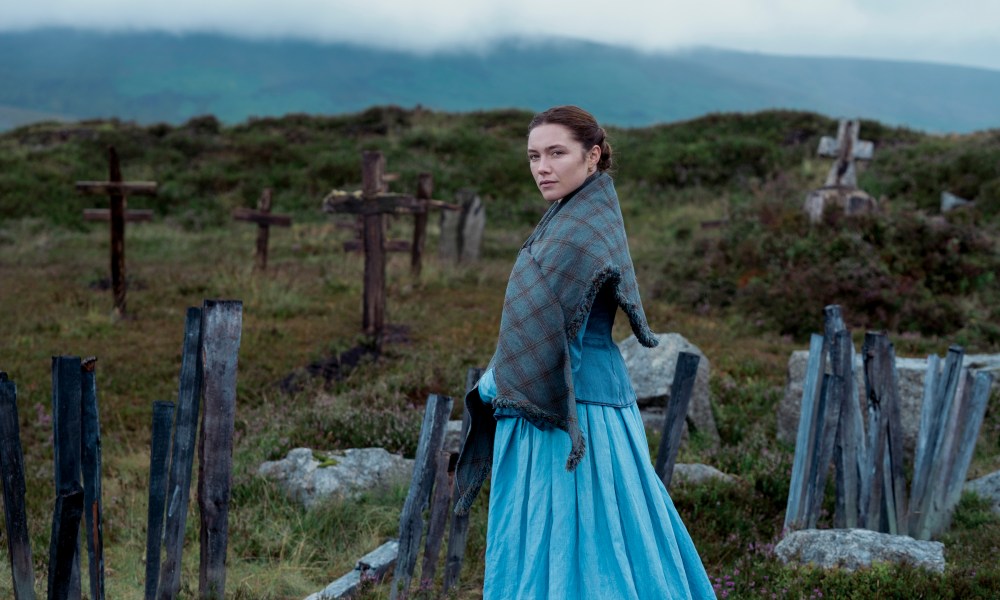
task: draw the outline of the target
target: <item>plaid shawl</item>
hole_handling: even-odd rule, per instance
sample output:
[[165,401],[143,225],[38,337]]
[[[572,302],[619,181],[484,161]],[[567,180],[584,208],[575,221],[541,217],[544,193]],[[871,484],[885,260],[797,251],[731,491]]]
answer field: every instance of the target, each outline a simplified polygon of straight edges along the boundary
[[[646,320],[641,303],[618,200],[610,175],[600,172],[588,178],[575,193],[551,205],[520,250],[508,282],[502,311],[497,348],[488,368],[493,368],[498,393],[491,406],[511,408],[540,428],[554,426],[569,433],[572,444],[566,468],[573,471],[585,453],[586,444],[578,425],[568,346],[587,319],[596,296],[603,286],[613,284],[618,305],[623,309],[639,342],[650,348],[658,343]],[[482,403],[476,387],[466,395],[465,403],[471,414],[471,425],[459,459],[456,481],[461,493],[455,512],[466,514],[491,470],[496,424],[491,408]]]

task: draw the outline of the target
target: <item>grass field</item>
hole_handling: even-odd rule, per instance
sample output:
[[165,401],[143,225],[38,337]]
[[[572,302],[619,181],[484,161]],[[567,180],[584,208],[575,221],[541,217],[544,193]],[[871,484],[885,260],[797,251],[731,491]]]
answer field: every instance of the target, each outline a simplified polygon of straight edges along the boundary
[[[433,257],[437,234],[432,226],[429,257],[419,281],[409,274],[408,257],[394,254],[389,262],[388,321],[402,333],[377,361],[363,363],[343,380],[328,386],[303,374],[304,366],[360,343],[362,258],[339,250],[350,233],[305,207],[297,210],[293,228],[272,230],[271,269],[265,274],[252,271],[255,228],[221,219],[209,225],[191,226],[191,217],[164,209],[155,223],[128,227],[129,318],[112,320],[110,292],[93,288],[108,273],[106,225],[59,225],[40,217],[17,217],[8,211],[0,223],[0,367],[17,383],[37,592],[44,593],[53,497],[50,356],[64,354],[98,357],[97,376],[103,437],[105,534],[108,598],[141,598],[143,581],[151,402],[175,397],[185,310],[207,298],[240,299],[245,305],[240,353],[227,595],[233,598],[303,598],[349,570],[357,558],[396,534],[405,488],[305,511],[284,497],[275,485],[254,475],[258,465],[300,446],[329,449],[376,445],[412,456],[428,393],[460,395],[467,367],[484,365],[493,350],[505,284],[517,247],[531,229],[530,212],[543,206],[531,191],[498,182],[487,205],[490,218],[480,264],[444,265]],[[618,186],[649,320],[656,331],[679,332],[704,351],[711,362],[713,406],[722,441],[717,450],[695,441],[681,449],[680,462],[705,462],[738,477],[739,484],[678,488],[671,493],[709,571],[731,598],[991,598],[1000,596],[1000,519],[973,496],[963,498],[945,542],[948,567],[943,576],[886,564],[854,574],[782,567],[772,553],[781,531],[794,449],[775,441],[776,411],[790,351],[806,347],[802,340],[738,309],[691,302],[688,292],[711,272],[683,280],[679,263],[731,234],[698,228],[701,221],[739,215],[738,207],[778,201],[795,206],[801,185],[823,175],[824,164],[798,160],[785,178],[748,175],[723,187],[651,185],[623,165]],[[989,329],[966,322],[949,333],[891,332],[898,356],[941,354],[958,338],[970,353],[998,351]],[[488,498],[483,494],[474,509],[465,567],[456,598],[480,598]],[[1000,470],[1000,400],[993,395],[969,477]],[[978,320],[997,323],[990,310],[997,283],[972,271],[961,306]],[[186,539],[184,597],[195,597],[197,587],[198,510],[192,504]],[[0,569],[0,597],[12,596],[6,547]],[[645,130],[624,133],[623,148],[642,149]],[[300,392],[283,393],[277,384],[292,373],[302,385]],[[398,218],[392,224],[392,237],[406,237],[410,219]],[[386,598],[388,586],[366,589],[363,598]],[[441,139],[464,139],[452,131],[425,129]],[[444,185],[457,185],[460,169],[453,164]],[[820,330],[822,303],[807,307]],[[997,248],[988,245],[977,257],[994,261]],[[627,336],[627,324],[619,317],[614,338]],[[649,432],[650,449],[657,448],[658,434]],[[988,220],[975,226],[994,235]],[[31,198],[21,198],[5,206],[23,206]],[[170,171],[175,180],[192,174]]]

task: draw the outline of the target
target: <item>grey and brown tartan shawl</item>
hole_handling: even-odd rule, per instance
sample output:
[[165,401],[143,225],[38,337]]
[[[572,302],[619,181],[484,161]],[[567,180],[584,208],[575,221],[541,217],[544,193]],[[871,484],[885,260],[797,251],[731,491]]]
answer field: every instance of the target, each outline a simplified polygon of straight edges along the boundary
[[[568,347],[586,321],[598,292],[606,285],[613,285],[617,302],[624,311],[639,342],[650,348],[659,343],[648,325],[642,307],[617,196],[610,176],[602,172],[589,177],[575,193],[551,205],[518,253],[506,290],[496,350],[487,368],[493,368],[497,391],[492,408],[509,407],[539,427],[554,426],[568,432],[572,443],[566,469],[573,470],[586,452],[586,443],[579,429]],[[491,408],[482,403],[477,387],[464,398],[472,419],[459,461],[456,479],[461,494],[455,512],[465,515],[491,471],[496,424]]]

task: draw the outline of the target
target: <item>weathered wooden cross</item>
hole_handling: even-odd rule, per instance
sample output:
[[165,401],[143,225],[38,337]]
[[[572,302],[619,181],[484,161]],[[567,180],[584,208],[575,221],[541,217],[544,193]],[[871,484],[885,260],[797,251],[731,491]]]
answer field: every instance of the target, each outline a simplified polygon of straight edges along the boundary
[[[411,272],[418,277],[422,270],[422,258],[426,241],[426,231],[429,212],[434,209],[449,210],[455,211],[461,209],[460,205],[431,199],[433,188],[433,176],[429,173],[419,173],[418,180],[416,199],[423,202],[423,210],[417,208],[410,212],[415,215],[413,236],[412,241],[398,240],[386,240],[385,247],[387,252],[410,252],[411,258]],[[362,250],[362,239],[350,240],[344,243],[344,250],[350,252]],[[385,177],[385,181],[390,181],[396,178]]]
[[258,234],[256,248],[256,268],[261,271],[266,270],[267,264],[270,226],[290,227],[293,221],[289,215],[271,214],[272,194],[271,188],[265,188],[259,200],[256,210],[241,207],[236,209],[232,214],[234,220],[258,223]]
[[855,119],[842,119],[839,123],[836,139],[826,136],[822,137],[819,144],[818,151],[819,156],[837,158],[831,167],[824,185],[827,186],[857,188],[857,178],[855,160],[872,160],[873,156],[874,146],[871,141],[859,140],[860,122]]
[[[363,220],[362,241],[365,260],[362,327],[365,334],[374,336],[376,347],[380,349],[385,317],[385,282],[386,248],[384,228],[384,216],[388,214],[426,214],[429,207],[447,207],[448,203],[422,198],[430,195],[430,186],[426,186],[415,196],[405,194],[387,193],[384,175],[385,165],[384,156],[379,152],[367,151],[362,153],[363,189],[359,192],[332,191],[323,200],[323,211],[330,213],[344,213],[361,215]],[[415,247],[422,246],[422,239],[416,239]]]
[[85,209],[84,214],[85,220],[93,220],[110,221],[111,247],[111,279],[114,302],[114,311],[119,316],[124,316],[126,309],[124,233],[126,221],[150,221],[152,217],[152,210],[143,210],[131,211],[127,210],[127,194],[156,196],[157,183],[150,181],[124,182],[122,178],[119,158],[114,147],[109,145],[109,181],[77,181],[74,186],[78,192],[93,195],[108,195],[110,202],[110,209]]

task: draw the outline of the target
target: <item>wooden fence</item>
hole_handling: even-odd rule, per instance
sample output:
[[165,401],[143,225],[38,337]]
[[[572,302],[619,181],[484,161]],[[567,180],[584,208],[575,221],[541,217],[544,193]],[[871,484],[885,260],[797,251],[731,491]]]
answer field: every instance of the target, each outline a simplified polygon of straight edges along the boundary
[[[903,451],[898,379],[893,346],[885,333],[866,333],[862,350],[862,366],[864,378],[864,402],[855,384],[857,364],[850,331],[845,327],[838,305],[825,308],[825,336],[812,336],[785,521],[785,530],[816,528],[826,491],[826,478],[832,460],[835,470],[834,527],[858,527],[928,539],[946,530],[962,490],[988,400],[993,376],[985,372],[973,373],[962,368],[963,348],[952,345],[941,371],[939,356],[928,357],[921,418],[912,481],[907,482]],[[867,427],[862,416],[862,405],[867,416]]]
[[[174,600],[180,588],[180,566],[199,400],[204,393],[204,415],[199,442],[200,465],[199,500],[202,517],[199,598],[224,598],[232,442],[235,411],[237,358],[242,326],[242,302],[206,300],[202,307],[189,309],[186,322],[178,403],[154,402],[150,476],[145,599]],[[101,453],[95,359],[61,355],[52,359],[54,469],[56,494],[48,568],[48,598],[81,599],[80,552],[81,519],[85,522],[89,572],[89,599],[105,599],[101,491]],[[23,455],[18,426],[16,385],[0,371],[0,448],[7,541],[16,600],[31,600],[35,598],[30,542],[26,515]],[[166,525],[167,560],[161,568],[161,533]]]

